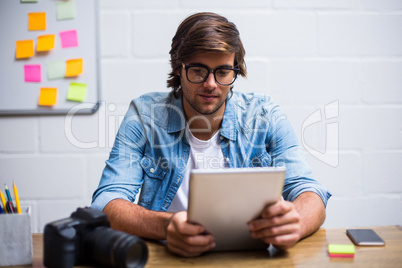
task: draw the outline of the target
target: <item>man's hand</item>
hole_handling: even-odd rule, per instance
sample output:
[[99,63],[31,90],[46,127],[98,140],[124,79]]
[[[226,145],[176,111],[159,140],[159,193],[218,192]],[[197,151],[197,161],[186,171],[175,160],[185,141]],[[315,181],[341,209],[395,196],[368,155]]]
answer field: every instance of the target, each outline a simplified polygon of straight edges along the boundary
[[302,238],[301,229],[301,218],[293,203],[288,201],[280,200],[273,204],[266,207],[263,211],[260,218],[252,221],[249,224],[250,233],[253,238],[259,239],[280,249],[287,249],[293,246]]
[[209,234],[203,234],[205,230],[201,225],[197,225],[193,224],[187,222],[187,211],[183,211],[174,214],[170,220],[167,226],[167,241],[168,249],[172,252],[182,256],[189,257],[195,257],[201,255],[202,253],[212,249],[215,245],[213,236]]

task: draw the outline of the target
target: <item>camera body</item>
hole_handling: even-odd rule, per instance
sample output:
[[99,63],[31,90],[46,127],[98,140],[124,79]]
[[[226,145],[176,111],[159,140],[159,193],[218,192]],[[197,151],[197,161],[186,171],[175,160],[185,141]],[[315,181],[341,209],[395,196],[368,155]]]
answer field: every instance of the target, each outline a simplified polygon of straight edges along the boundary
[[144,241],[137,237],[126,233],[111,229],[109,221],[105,213],[92,208],[78,208],[70,217],[49,223],[45,226],[44,233],[44,266],[51,268],[71,268],[75,265],[87,265],[96,264],[105,267],[141,267],[145,265],[148,257],[148,252],[147,247]]

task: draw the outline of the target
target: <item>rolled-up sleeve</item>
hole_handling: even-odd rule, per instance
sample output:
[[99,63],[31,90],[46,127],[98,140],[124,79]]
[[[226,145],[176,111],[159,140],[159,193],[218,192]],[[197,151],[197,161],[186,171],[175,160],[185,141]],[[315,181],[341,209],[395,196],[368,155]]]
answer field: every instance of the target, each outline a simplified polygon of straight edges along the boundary
[[321,183],[314,179],[311,168],[310,168],[305,159],[297,138],[293,129],[289,121],[279,107],[277,107],[273,110],[271,110],[271,119],[270,130],[267,139],[267,148],[273,159],[273,166],[281,166],[285,165],[286,169],[286,174],[283,192],[284,200],[293,201],[301,194],[305,192],[313,192],[320,196],[325,206],[326,206],[331,194]]
[[105,167],[98,187],[93,194],[91,207],[101,210],[111,201],[115,199],[123,199],[132,202],[134,202],[143,182],[143,171],[140,165],[140,162],[143,156],[144,149],[146,142],[146,133],[142,126],[140,117],[135,114],[135,109],[131,106],[122,123],[116,136],[115,142]]

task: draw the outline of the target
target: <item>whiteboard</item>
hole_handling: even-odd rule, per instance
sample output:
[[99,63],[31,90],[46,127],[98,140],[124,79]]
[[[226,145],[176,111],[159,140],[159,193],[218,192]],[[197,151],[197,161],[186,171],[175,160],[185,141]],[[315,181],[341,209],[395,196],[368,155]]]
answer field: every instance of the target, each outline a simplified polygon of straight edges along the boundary
[[[74,0],[75,17],[68,19],[57,19],[57,3],[68,1],[44,0],[39,0],[35,3],[23,3],[23,0],[0,0],[0,115],[49,114],[66,114],[73,109],[76,114],[82,113],[87,114],[93,113],[98,109],[100,101],[100,85],[99,80],[100,76],[98,38],[98,7],[97,0]],[[47,63],[54,61],[66,61],[79,58],[83,58],[83,70],[81,74],[73,77],[67,77],[56,79],[48,79]],[[30,40],[34,40],[35,55],[25,59],[16,59],[16,40]],[[46,30],[28,31],[28,13],[46,12]],[[71,83],[87,84],[86,98],[78,101],[67,100],[67,94]],[[42,88],[57,88],[57,102],[53,105],[43,106],[38,104],[40,90]],[[42,53],[36,51],[38,36],[54,34],[55,38],[54,49]],[[24,66],[41,64],[41,82],[25,82]],[[62,48],[61,43],[60,32],[76,30],[78,42],[78,46],[66,48]]]

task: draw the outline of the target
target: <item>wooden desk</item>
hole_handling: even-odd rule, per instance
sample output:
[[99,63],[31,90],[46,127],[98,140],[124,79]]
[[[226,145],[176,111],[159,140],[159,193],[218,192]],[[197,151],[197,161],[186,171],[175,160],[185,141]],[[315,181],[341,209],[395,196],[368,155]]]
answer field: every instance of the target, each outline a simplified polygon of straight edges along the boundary
[[[329,258],[327,250],[328,244],[352,244],[346,234],[346,228],[334,228],[321,229],[311,236],[301,241],[294,247],[286,251],[279,251],[271,247],[268,251],[232,252],[207,253],[197,258],[185,258],[176,256],[168,252],[164,245],[152,241],[148,241],[149,257],[146,267],[334,267],[352,265],[355,267],[402,267],[402,226],[384,226],[372,228],[386,241],[385,247],[356,247],[356,252],[354,258],[350,259],[334,258]],[[34,257],[32,267],[44,267],[42,263],[43,257],[43,234],[33,234]]]

